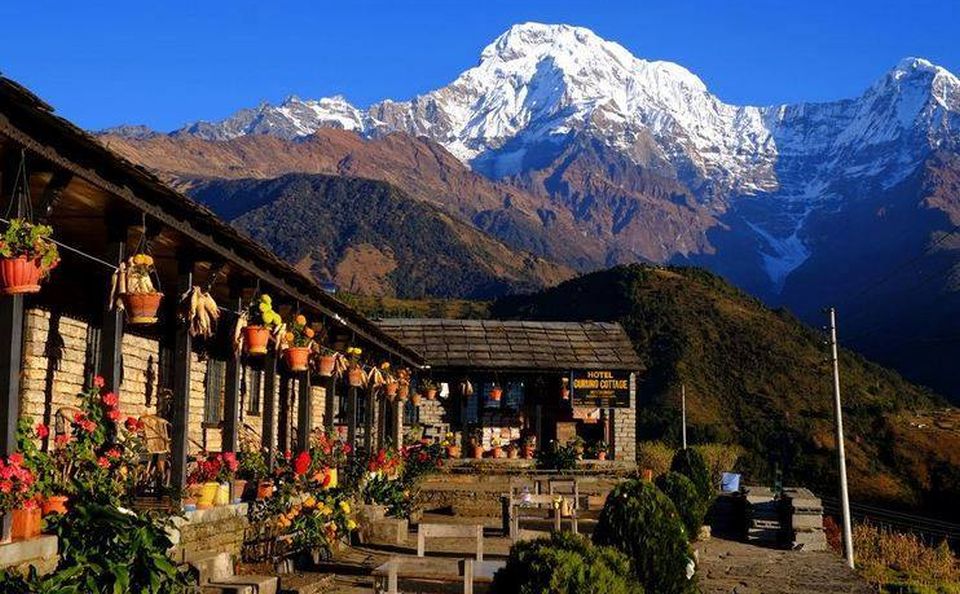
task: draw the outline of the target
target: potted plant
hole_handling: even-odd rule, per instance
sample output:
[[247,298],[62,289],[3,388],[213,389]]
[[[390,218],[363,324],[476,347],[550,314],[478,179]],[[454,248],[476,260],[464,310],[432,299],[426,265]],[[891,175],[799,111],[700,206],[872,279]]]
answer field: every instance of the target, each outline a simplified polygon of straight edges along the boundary
[[317,462],[317,469],[312,480],[319,484],[323,490],[335,489],[339,484],[339,468],[347,465],[348,457],[352,450],[350,445],[342,442],[335,432],[317,428],[311,434],[311,458]]
[[517,459],[519,456],[519,450],[517,446],[511,441],[509,441],[505,449],[507,459]]
[[21,218],[13,218],[0,238],[0,293],[9,295],[14,294],[35,293],[40,290],[40,283],[60,261],[57,246],[49,239],[52,233],[52,228],[45,225],[38,225]]
[[189,485],[198,485],[196,508],[202,510],[216,506],[220,487],[220,477],[222,462],[218,454],[205,454],[201,453],[195,461],[194,467],[187,480]]
[[562,378],[562,382],[560,391],[561,399],[565,401],[570,399],[569,378]]
[[415,406],[420,406],[422,399],[422,395],[420,391],[415,391],[410,394],[410,399],[411,403]]
[[491,389],[490,393],[490,397],[493,402],[500,402],[502,395],[502,389],[499,384],[495,384]]
[[606,460],[608,452],[609,446],[604,440],[599,440],[592,443],[589,449],[589,453],[591,457],[597,460],[602,461]]
[[582,460],[584,455],[585,449],[585,441],[579,436],[575,436],[566,444],[568,448],[572,451],[578,460]]
[[117,301],[111,300],[126,313],[128,323],[138,325],[149,325],[157,322],[157,315],[163,295],[156,287],[154,280],[156,273],[153,257],[141,251],[130,257],[118,267],[113,276],[111,295],[118,295]]
[[532,434],[529,434],[523,438],[522,445],[522,457],[525,459],[532,459],[535,457],[536,447],[536,436]]
[[322,377],[331,377],[333,376],[337,366],[337,360],[340,354],[333,351],[323,349],[318,358],[318,362],[317,366],[318,370],[318,374]]
[[431,401],[436,400],[438,390],[438,386],[432,379],[426,379],[422,382],[420,391],[423,396],[426,400]]
[[265,480],[269,473],[262,450],[243,448],[240,453],[236,477],[244,481],[246,498],[263,499],[262,494],[269,496],[272,492],[273,482]]
[[11,538],[15,540],[29,539],[39,535],[41,526],[41,510],[36,498],[37,481],[34,472],[24,465],[24,457],[22,453],[16,451],[5,458],[0,458],[0,476],[7,477],[0,479],[0,513],[12,515],[12,521]]
[[461,457],[461,447],[458,440],[453,432],[447,432],[442,440],[441,445],[445,448],[448,458],[457,459]]
[[399,388],[399,383],[396,377],[391,371],[389,362],[383,362],[380,367],[382,373],[384,377],[384,394],[388,401],[392,402],[396,399]]
[[397,391],[397,396],[401,402],[405,402],[409,396],[411,380],[411,373],[409,369],[405,368],[399,368],[396,373],[396,378],[398,386]]
[[348,367],[348,381],[350,386],[359,388],[363,386],[365,382],[365,375],[360,362],[360,358],[362,354],[362,350],[358,347],[351,346],[347,349]]
[[307,371],[309,362],[309,356],[315,333],[314,329],[307,325],[306,317],[299,313],[286,328],[281,341],[282,354],[289,369],[294,372]]
[[249,355],[261,355],[266,354],[271,332],[279,327],[281,323],[280,315],[272,309],[272,298],[267,294],[262,294],[246,310],[238,323],[242,324],[243,348],[245,353]]
[[491,438],[491,457],[497,459],[502,458],[503,456],[502,445],[503,439],[498,435],[493,435]]
[[479,427],[474,427],[470,433],[470,441],[472,457],[474,459],[482,459],[484,453],[484,449],[482,443],[483,438],[482,431]]

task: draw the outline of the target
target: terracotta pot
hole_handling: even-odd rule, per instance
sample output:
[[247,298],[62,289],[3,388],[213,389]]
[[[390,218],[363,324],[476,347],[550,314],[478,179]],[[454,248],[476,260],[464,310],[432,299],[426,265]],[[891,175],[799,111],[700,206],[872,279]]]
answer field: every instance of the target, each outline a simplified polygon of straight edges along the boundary
[[646,468],[642,470],[642,481],[649,483],[653,481],[653,469]]
[[473,445],[472,448],[472,455],[473,459],[483,459],[484,450],[482,445]]
[[256,497],[258,500],[262,500],[270,498],[273,494],[274,490],[274,485],[272,481],[260,481],[257,486],[257,490]]
[[67,514],[67,509],[66,505],[69,498],[63,495],[55,495],[46,498],[42,504],[42,514],[45,516],[53,514]]
[[502,396],[502,388],[498,387],[493,387],[490,392],[490,397],[492,401],[499,402]]
[[232,499],[231,499],[233,503],[239,503],[243,501],[246,489],[247,481],[240,479],[234,479],[232,486]]
[[40,291],[40,282],[43,272],[38,259],[27,259],[24,255],[16,258],[0,258],[0,293],[9,295],[14,294],[36,293]]
[[502,458],[503,454],[502,450],[500,446],[493,446],[491,450],[491,457],[497,459]]
[[126,293],[121,296],[124,304],[128,323],[138,325],[145,325],[157,323],[157,313],[159,309],[163,294],[158,292],[152,293]]
[[437,394],[437,390],[432,388],[430,389],[426,389],[423,394],[426,399],[430,401],[432,401],[436,399]]
[[563,389],[562,387],[560,393],[562,400],[569,400],[570,394],[570,393],[569,389],[564,387]]
[[515,447],[511,446],[506,449],[507,459],[517,459],[519,455],[519,450]]
[[421,394],[418,392],[414,392],[410,397],[411,401],[414,406],[419,406],[421,403]]
[[348,377],[349,385],[353,387],[362,387],[364,378],[362,369],[359,367],[352,367],[348,372]]
[[391,400],[397,396],[399,385],[397,381],[393,381],[385,383],[384,390],[386,396]]
[[448,458],[461,458],[461,450],[460,446],[454,445],[446,446],[446,450],[447,452]]
[[525,445],[522,449],[522,457],[525,459],[533,459],[535,455],[535,449],[533,446],[529,446]]
[[404,384],[399,386],[398,385],[397,397],[402,401],[406,401],[409,396],[409,384]]
[[267,353],[268,344],[270,335],[270,330],[265,327],[257,325],[249,325],[243,328],[243,343],[244,351],[249,355],[262,355]]
[[597,453],[597,460],[601,461],[605,461],[607,458],[607,452],[605,451],[601,451]]
[[307,370],[310,350],[309,347],[289,347],[283,351],[284,360],[289,370],[298,372]]
[[322,355],[319,360],[319,375],[323,377],[332,377],[335,366],[336,358],[332,355]]
[[208,482],[202,484],[197,500],[197,509],[202,510],[211,508],[216,505],[218,492],[220,488],[220,484],[215,482]]
[[40,535],[42,522],[42,512],[39,506],[33,505],[32,507],[16,509],[11,512],[12,517],[11,540],[24,540],[34,538]]

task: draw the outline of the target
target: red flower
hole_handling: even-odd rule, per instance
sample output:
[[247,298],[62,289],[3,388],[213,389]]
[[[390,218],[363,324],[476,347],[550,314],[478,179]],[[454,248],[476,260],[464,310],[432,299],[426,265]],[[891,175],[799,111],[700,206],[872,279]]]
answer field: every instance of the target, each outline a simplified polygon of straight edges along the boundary
[[38,423],[35,429],[37,437],[41,439],[45,439],[49,434],[49,429],[46,425],[42,423]]
[[298,455],[294,463],[294,471],[297,476],[302,476],[308,471],[312,461],[310,455],[307,451],[301,451]]
[[292,452],[290,450],[286,450],[283,455],[284,457],[287,461],[291,460],[292,456]]
[[352,451],[352,446],[349,444],[344,444],[342,449],[345,454],[350,454]]
[[110,464],[106,457],[101,456],[97,459],[97,464],[102,468],[107,468],[111,465]]
[[131,432],[135,432],[138,428],[139,420],[133,417],[128,416],[124,423],[127,430]]
[[322,486],[323,488],[327,488],[332,480],[332,476],[329,468],[325,470],[324,476],[322,482]]
[[93,380],[93,385],[97,388],[103,388],[105,385],[105,379],[101,376],[97,375]]
[[74,416],[74,422],[80,424],[78,423],[82,423],[85,418],[85,415],[81,412],[77,412]]
[[111,392],[106,392],[102,397],[102,403],[108,407],[116,407],[119,403],[118,397],[115,393]]
[[23,462],[23,456],[20,452],[15,452],[10,454],[8,458],[9,463],[13,466],[20,466]]
[[64,445],[70,441],[70,434],[59,434],[55,436],[54,442],[56,446],[60,446]]
[[84,419],[80,421],[80,426],[85,432],[92,433],[95,429],[97,424],[88,419]]
[[106,457],[110,459],[115,459],[119,458],[121,454],[120,453],[117,449],[113,448],[110,448],[106,453]]
[[13,488],[13,483],[9,480],[2,480],[0,483],[0,492],[7,494],[11,493]]
[[114,422],[118,421],[121,415],[120,410],[116,408],[112,408],[107,411],[106,415],[108,419]]

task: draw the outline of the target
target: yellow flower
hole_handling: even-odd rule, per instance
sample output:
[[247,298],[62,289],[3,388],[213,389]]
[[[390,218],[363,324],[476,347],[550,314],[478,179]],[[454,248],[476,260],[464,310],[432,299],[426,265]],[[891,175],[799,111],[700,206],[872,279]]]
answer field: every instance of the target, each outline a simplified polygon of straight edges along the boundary
[[261,303],[269,305],[272,304],[272,300],[270,296],[267,294],[262,294],[260,298]]
[[332,509],[328,506],[324,504],[318,508],[318,510],[321,516],[328,516],[332,513]]
[[300,314],[295,317],[295,324],[298,326],[305,326],[307,321],[306,320],[305,316],[301,314]]
[[287,332],[284,336],[284,340],[289,343],[293,342],[294,338],[295,338],[293,333],[291,332]]
[[314,330],[310,328],[306,328],[304,331],[305,336],[308,338],[312,339],[315,335],[315,334]]
[[303,502],[303,506],[309,509],[315,507],[317,502],[316,502],[315,498],[311,495],[309,495]]
[[351,513],[351,509],[348,501],[344,500],[342,500],[339,504],[340,509],[344,512],[343,513],[347,514]]
[[143,264],[147,266],[151,266],[154,264],[154,260],[152,256],[145,254],[143,256]]
[[356,522],[352,519],[348,519],[346,525],[347,529],[351,531],[356,530],[357,526]]
[[258,307],[259,311],[262,313],[266,313],[270,311],[270,307],[269,304],[265,303],[260,303]]

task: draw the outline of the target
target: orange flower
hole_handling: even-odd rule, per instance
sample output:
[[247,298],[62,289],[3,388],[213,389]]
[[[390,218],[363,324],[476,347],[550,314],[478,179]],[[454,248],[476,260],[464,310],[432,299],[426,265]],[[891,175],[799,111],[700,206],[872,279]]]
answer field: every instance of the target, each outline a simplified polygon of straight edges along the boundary
[[301,314],[296,316],[295,320],[295,324],[299,326],[305,326],[307,322],[307,321],[304,315]]
[[304,332],[304,333],[306,337],[312,339],[315,335],[315,331],[311,328],[306,328]]
[[284,336],[284,340],[288,343],[292,343],[294,340],[294,334],[291,332],[287,332]]

